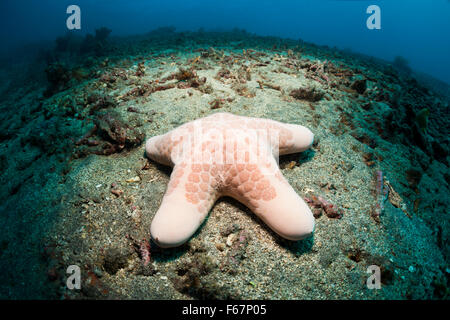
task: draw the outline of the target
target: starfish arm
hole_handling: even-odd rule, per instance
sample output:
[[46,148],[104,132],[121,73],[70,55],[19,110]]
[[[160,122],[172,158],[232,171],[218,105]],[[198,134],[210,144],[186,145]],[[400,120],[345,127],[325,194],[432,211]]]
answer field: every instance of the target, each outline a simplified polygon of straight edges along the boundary
[[307,204],[301,199],[285,179],[280,170],[272,165],[269,169],[258,169],[250,174],[251,178],[251,183],[245,183],[241,186],[237,188],[238,192],[234,197],[246,205],[272,229],[281,236],[287,239],[294,240],[300,240],[310,236],[313,232],[315,223],[313,215]]
[[184,243],[193,235],[203,222],[214,203],[217,197],[211,185],[206,183],[205,191],[200,190],[205,187],[196,171],[194,173],[192,168],[184,163],[180,163],[175,166],[170,178],[169,184],[159,209],[156,213],[151,225],[150,231],[152,239],[161,247],[175,247]]
[[277,122],[280,128],[279,139],[279,155],[290,154],[304,151],[308,149],[312,146],[314,139],[314,134],[307,128],[301,125],[289,124],[281,123]]
[[175,166],[171,158],[171,132],[163,135],[154,136],[147,140],[145,145],[146,155],[151,159],[159,163],[170,166]]
[[276,190],[277,196],[269,201],[259,200],[257,209],[255,207],[255,213],[273,230],[281,236],[287,239],[294,240],[300,240],[309,236],[313,233],[315,224],[313,215],[307,204],[298,196],[289,184],[282,183],[273,178],[272,184]]

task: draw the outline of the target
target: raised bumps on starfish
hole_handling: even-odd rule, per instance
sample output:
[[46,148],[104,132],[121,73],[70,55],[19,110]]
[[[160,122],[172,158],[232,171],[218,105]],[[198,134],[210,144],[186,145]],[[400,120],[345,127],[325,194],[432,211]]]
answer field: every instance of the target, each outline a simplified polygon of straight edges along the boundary
[[244,117],[226,113],[218,113],[187,123],[163,135],[155,136],[146,141],[146,155],[156,162],[173,167],[168,186],[160,207],[152,222],[150,230],[152,238],[160,247],[174,247],[183,244],[192,236],[202,223],[216,200],[222,196],[231,196],[247,206],[273,230],[281,236],[291,240],[299,240],[311,235],[314,229],[314,219],[311,211],[305,202],[301,199],[283,176],[278,167],[278,155],[301,152],[307,150],[313,144],[314,134],[302,125],[287,124],[267,119]]

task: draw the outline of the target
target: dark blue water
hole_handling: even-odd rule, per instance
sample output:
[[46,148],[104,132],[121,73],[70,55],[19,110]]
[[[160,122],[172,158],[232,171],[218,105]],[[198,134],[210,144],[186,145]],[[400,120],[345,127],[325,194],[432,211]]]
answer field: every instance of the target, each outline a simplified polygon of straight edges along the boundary
[[[446,0],[395,0],[387,1],[291,0],[271,1],[267,0],[251,1],[225,0],[211,1],[166,1],[162,0],[150,1],[141,0],[129,1],[110,0],[44,1],[4,0],[0,4],[0,34],[2,51],[19,44],[53,39],[57,36],[66,32],[66,8],[73,3],[80,6],[81,14],[81,33],[92,32],[97,28],[105,26],[113,30],[113,35],[139,34],[161,26],[174,26],[177,30],[222,29],[242,28],[260,35],[271,35],[299,39],[318,44],[338,47],[370,55],[391,61],[397,56],[405,56],[412,68],[430,74],[450,84],[450,64],[448,60],[450,53],[450,2]],[[366,12],[367,6],[376,4],[381,8],[381,30],[367,30],[366,21],[369,16]]]

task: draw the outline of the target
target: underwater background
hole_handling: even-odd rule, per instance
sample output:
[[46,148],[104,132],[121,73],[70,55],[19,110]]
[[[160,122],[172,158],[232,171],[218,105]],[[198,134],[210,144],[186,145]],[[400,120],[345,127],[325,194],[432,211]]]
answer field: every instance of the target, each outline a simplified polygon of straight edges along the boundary
[[[0,1],[0,284],[1,299],[449,299],[449,194],[450,0],[383,1],[189,1],[20,1]],[[144,157],[145,140],[217,111],[304,125],[312,130],[316,138],[311,151],[280,157],[280,170],[294,189],[312,207],[317,224],[313,237],[294,242],[283,239],[273,232],[247,208],[229,197],[218,200],[205,223],[189,242],[176,249],[160,249],[150,241],[149,228],[166,189],[171,170]],[[81,267],[81,290],[70,290],[66,284],[70,264]],[[367,287],[368,266],[377,265],[381,271],[381,289]],[[367,8],[374,4],[380,9],[380,29],[369,29]],[[69,5],[80,7],[80,29],[68,30]],[[339,209],[337,214],[317,199],[321,199]]]

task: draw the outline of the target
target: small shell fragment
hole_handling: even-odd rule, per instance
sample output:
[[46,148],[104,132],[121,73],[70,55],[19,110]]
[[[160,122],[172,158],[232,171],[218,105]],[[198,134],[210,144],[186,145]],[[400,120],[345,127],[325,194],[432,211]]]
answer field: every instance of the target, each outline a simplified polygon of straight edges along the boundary
[[127,180],[125,181],[128,183],[140,182],[141,180],[139,176],[136,176]]
[[233,233],[231,234],[227,237],[226,244],[227,246],[231,247],[233,242],[233,240],[235,236],[235,234]]

